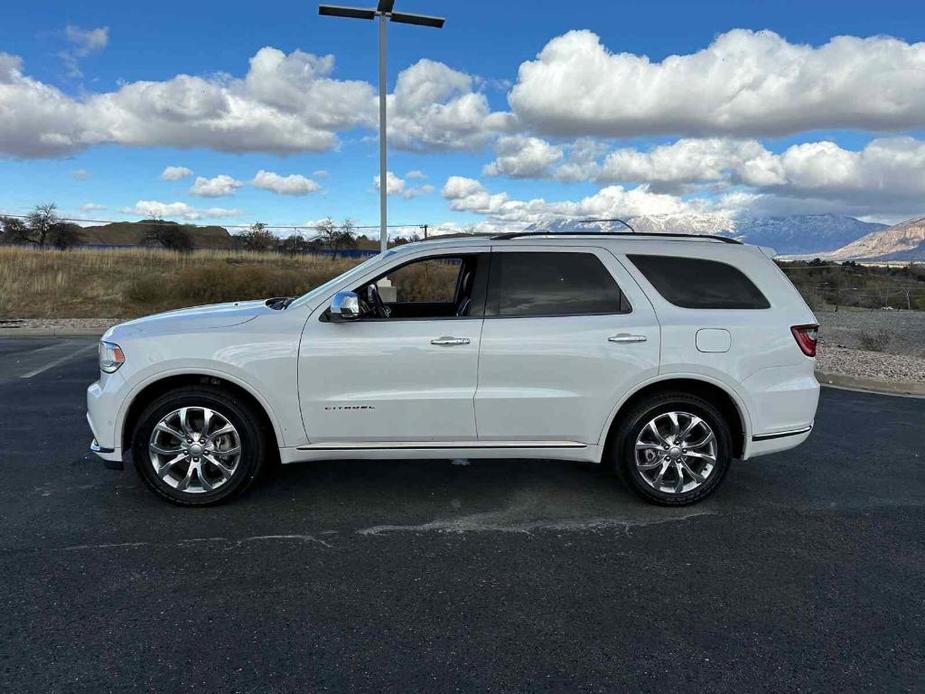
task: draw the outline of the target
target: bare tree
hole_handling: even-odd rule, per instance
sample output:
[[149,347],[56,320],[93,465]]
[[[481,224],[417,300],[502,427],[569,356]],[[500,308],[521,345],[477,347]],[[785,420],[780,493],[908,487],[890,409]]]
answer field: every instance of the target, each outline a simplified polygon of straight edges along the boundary
[[267,224],[260,222],[255,222],[249,229],[237,235],[237,238],[243,247],[247,250],[262,252],[272,251],[277,247],[278,241],[277,237],[267,228]]
[[61,221],[56,212],[56,206],[53,202],[48,204],[38,205],[27,215],[24,223],[4,223],[5,236],[10,236],[9,241],[15,243],[30,243],[42,250],[51,242],[49,237],[53,230]]

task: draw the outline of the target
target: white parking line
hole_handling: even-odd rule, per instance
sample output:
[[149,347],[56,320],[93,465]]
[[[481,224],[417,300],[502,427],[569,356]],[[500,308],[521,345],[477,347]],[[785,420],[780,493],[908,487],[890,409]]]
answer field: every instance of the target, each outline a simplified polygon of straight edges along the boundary
[[84,345],[78,349],[68,353],[59,358],[45,364],[38,368],[21,375],[20,378],[25,379],[31,378],[61,364],[62,364],[76,357],[93,349],[97,349],[97,344],[93,343],[88,345]]

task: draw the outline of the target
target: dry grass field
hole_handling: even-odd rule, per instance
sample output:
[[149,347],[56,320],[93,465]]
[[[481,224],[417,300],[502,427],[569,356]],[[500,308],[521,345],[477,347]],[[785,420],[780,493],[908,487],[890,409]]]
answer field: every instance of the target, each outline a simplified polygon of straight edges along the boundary
[[354,259],[308,256],[285,256],[276,254],[203,250],[185,254],[155,249],[80,249],[68,251],[41,251],[25,248],[0,246],[0,318],[130,318],[174,308],[224,301],[299,295],[359,262]]

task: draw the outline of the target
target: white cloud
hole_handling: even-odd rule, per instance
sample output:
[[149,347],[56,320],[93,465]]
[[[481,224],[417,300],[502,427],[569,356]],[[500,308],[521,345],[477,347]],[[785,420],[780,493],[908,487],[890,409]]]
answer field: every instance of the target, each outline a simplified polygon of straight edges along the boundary
[[109,37],[109,27],[86,29],[69,24],[65,29],[64,36],[70,47],[59,54],[67,69],[69,76],[76,77],[83,76],[79,67],[79,60],[92,54],[101,51],[108,45]]
[[405,173],[405,178],[411,180],[423,180],[427,178],[426,174],[419,170],[412,170]]
[[108,209],[106,205],[104,205],[93,203],[86,203],[80,206],[80,210],[85,213],[99,211]]
[[[391,171],[387,171],[386,184],[387,194],[399,196],[409,199],[434,192],[434,188],[431,184],[426,184],[418,186],[411,186],[407,185],[407,181],[398,176]],[[373,177],[373,183],[376,190],[380,189],[380,178],[378,175]],[[405,176],[409,178],[418,178],[421,176],[411,176],[410,174],[420,174],[420,172],[414,171]]]
[[499,138],[495,145],[496,159],[483,168],[483,174],[490,176],[508,176],[517,178],[534,177],[542,177],[547,175],[551,166],[563,158],[563,152],[561,147],[554,146],[539,138],[514,135]]
[[313,180],[301,175],[294,174],[285,176],[261,169],[256,175],[252,182],[255,187],[271,191],[278,194],[297,196],[309,194],[320,189],[320,185]]
[[[359,128],[376,129],[378,117],[374,87],[365,81],[333,80],[334,58],[295,51],[287,54],[273,47],[262,47],[250,60],[249,70],[241,79],[223,73],[204,77],[180,74],[166,80],[129,82],[110,92],[92,93],[76,98],[24,74],[20,58],[0,52],[0,153],[24,158],[62,156],[90,146],[107,143],[135,146],[201,147],[220,151],[288,153],[329,151],[338,145],[337,132]],[[394,94],[388,97],[391,145],[402,150],[464,150],[478,148],[512,125],[511,114],[492,113],[484,95],[475,90],[475,78],[437,62],[422,60],[399,73]]]
[[71,175],[75,180],[82,181],[89,179],[91,177],[91,173],[88,170],[80,168],[82,169],[77,169],[71,172]]
[[67,155],[89,146],[106,143],[137,146],[201,147],[234,152],[258,151],[280,153],[329,150],[337,145],[336,131],[375,124],[373,88],[366,82],[331,80],[327,75],[333,68],[333,56],[318,57],[299,51],[287,54],[270,47],[261,49],[251,60],[248,74],[241,80],[222,74],[206,78],[182,74],[164,81],[141,81],[124,84],[118,90],[75,98],[23,74],[20,58],[0,52],[0,149],[0,153],[25,158]]
[[821,128],[851,128],[869,130],[906,129],[925,125],[925,42],[912,44],[887,36],[864,38],[839,35],[820,47],[790,43],[774,32],[736,29],[720,35],[707,47],[693,54],[670,56],[657,63],[642,55],[609,52],[591,31],[571,31],[550,41],[534,60],[523,63],[508,99],[514,113],[525,126],[549,134],[626,136],[674,133],[692,134],[777,135]]
[[489,193],[479,180],[452,175],[447,181],[442,192],[451,209],[487,215],[496,220],[516,222],[530,222],[551,216],[567,218],[586,218],[632,217],[642,215],[679,214],[707,209],[708,205],[703,201],[687,202],[675,196],[651,192],[646,185],[628,189],[615,185],[603,188],[594,194],[575,201],[547,201],[542,198],[527,200],[511,199],[507,193]]
[[[834,211],[863,209],[862,214],[874,214],[881,210],[907,210],[911,215],[920,212],[925,193],[925,142],[910,137],[876,138],[859,151],[846,150],[830,140],[793,145],[777,155],[757,141],[726,138],[683,139],[646,150],[623,148],[608,153],[602,152],[600,146],[583,141],[562,148],[569,156],[559,167],[503,165],[501,157],[486,168],[486,172],[531,173],[533,177],[601,183],[646,184],[652,193],[714,193],[745,187],[745,197],[727,199],[771,206],[773,196],[786,197],[785,207],[804,208],[796,199],[813,199],[812,208]],[[523,149],[511,155],[512,160]]]
[[190,221],[206,218],[218,218],[237,217],[243,214],[242,210],[216,207],[201,209],[194,208],[183,202],[166,203],[154,200],[139,200],[133,207],[121,209],[123,213],[149,218],[160,218],[164,219],[179,218]]
[[322,169],[314,170],[312,174],[315,178],[325,178],[329,176],[329,171]]
[[189,190],[190,194],[202,197],[219,197],[232,195],[242,186],[241,182],[228,175],[221,174],[210,179],[203,177],[197,177]]
[[399,149],[416,150],[474,150],[486,144],[495,134],[511,127],[511,114],[492,113],[485,95],[474,91],[472,76],[452,69],[442,63],[423,59],[398,74],[394,93],[388,97],[388,112],[389,144]]
[[167,166],[160,175],[161,180],[170,181],[175,181],[180,180],[193,174],[193,171],[189,168],[181,166]]

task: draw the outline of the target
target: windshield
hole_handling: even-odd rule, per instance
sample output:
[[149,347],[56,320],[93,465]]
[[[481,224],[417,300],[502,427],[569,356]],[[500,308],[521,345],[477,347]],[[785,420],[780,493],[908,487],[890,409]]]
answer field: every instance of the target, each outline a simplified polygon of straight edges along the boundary
[[297,298],[290,306],[295,306],[304,304],[320,294],[324,294],[330,288],[343,280],[362,274],[371,266],[375,264],[383,258],[393,253],[393,251],[389,251],[385,254],[380,253],[374,256],[345,272],[316,287],[305,294]]

